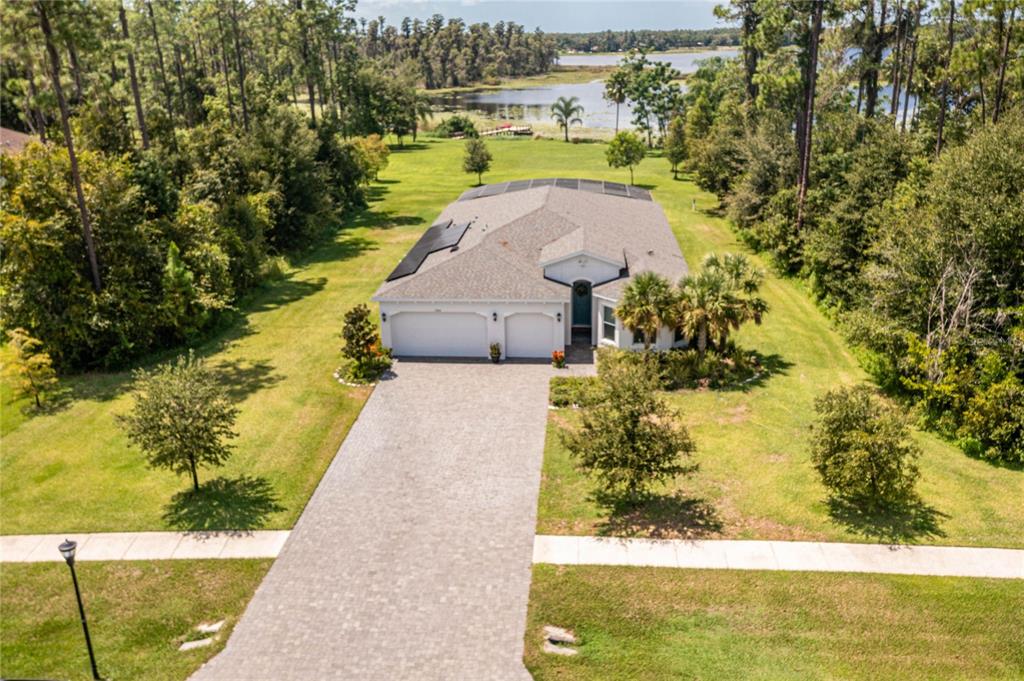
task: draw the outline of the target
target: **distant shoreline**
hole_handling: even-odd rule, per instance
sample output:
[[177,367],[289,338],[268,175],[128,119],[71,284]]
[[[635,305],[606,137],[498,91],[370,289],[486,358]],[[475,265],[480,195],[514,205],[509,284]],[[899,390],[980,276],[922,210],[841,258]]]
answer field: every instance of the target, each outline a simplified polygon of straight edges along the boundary
[[[739,50],[740,46],[711,46],[709,47],[693,47],[675,48],[648,52],[647,55],[662,54],[677,54],[707,52],[725,50]],[[629,54],[629,51],[620,51],[618,52],[569,52],[559,53],[558,57],[559,59],[565,56],[625,56]]]

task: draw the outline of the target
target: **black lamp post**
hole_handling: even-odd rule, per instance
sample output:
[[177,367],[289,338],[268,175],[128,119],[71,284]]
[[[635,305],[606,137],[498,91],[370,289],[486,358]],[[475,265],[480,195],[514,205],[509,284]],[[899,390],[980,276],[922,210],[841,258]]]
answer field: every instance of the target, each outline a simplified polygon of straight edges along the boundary
[[67,539],[59,546],[59,551],[67,563],[70,569],[73,582],[79,611],[90,661],[93,679],[99,681],[101,678],[98,672],[89,632],[85,613],[77,579],[74,563],[77,542]]

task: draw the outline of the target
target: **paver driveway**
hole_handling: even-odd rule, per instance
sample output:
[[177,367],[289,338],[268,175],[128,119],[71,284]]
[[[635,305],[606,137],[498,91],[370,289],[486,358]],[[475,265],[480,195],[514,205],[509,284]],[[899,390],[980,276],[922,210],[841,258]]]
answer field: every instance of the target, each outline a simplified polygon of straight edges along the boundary
[[224,679],[470,679],[474,681],[530,678],[521,661],[547,408],[547,385],[553,369],[545,365],[421,363],[399,362],[394,379],[381,383],[369,400],[223,651],[192,677],[204,681]]

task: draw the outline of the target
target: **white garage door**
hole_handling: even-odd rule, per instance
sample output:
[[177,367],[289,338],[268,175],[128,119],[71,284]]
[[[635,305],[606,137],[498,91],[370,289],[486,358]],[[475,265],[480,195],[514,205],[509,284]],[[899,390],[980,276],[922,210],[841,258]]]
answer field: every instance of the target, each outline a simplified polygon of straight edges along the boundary
[[392,349],[395,356],[452,357],[487,357],[486,319],[482,315],[467,313],[418,312],[404,312],[390,316]]
[[549,358],[554,348],[554,319],[547,314],[513,314],[506,318],[506,356],[514,358]]

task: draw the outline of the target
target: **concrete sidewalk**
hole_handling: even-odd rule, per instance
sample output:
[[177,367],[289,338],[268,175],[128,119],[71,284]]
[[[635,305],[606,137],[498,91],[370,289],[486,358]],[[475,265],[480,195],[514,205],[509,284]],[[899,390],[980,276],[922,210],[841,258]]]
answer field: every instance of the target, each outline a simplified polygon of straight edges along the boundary
[[903,574],[1024,579],[1024,550],[964,547],[916,546],[811,542],[718,540],[664,540],[537,535],[534,544],[533,562],[569,565],[609,565],[721,569],[814,571]]
[[290,534],[288,530],[275,531],[229,532],[189,532],[81,533],[30,535],[12,535],[0,537],[0,562],[45,562],[64,561],[57,548],[66,538],[79,542],[75,560],[86,561],[189,559],[276,558]]

